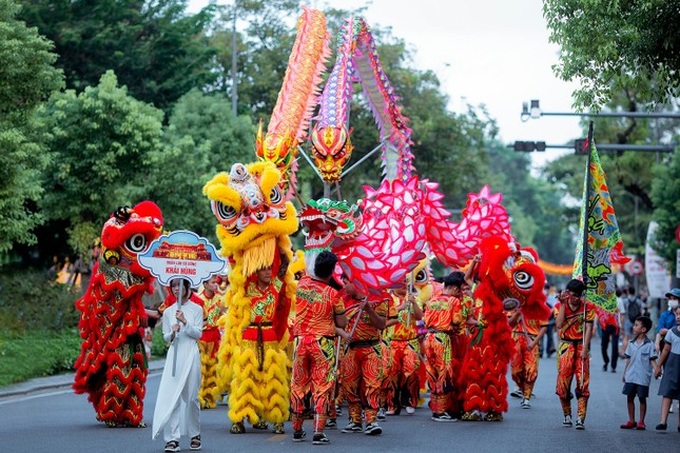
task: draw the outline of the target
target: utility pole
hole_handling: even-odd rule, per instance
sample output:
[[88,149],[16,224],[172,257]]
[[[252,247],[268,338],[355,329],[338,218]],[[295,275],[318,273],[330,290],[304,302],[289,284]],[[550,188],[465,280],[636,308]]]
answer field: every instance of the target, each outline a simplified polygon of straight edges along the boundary
[[238,116],[237,115],[237,102],[238,98],[237,87],[237,53],[236,30],[236,22],[237,14],[238,0],[234,0],[233,10],[232,33],[232,66],[231,70],[232,74],[232,90],[231,94],[232,102],[232,112],[234,117]]

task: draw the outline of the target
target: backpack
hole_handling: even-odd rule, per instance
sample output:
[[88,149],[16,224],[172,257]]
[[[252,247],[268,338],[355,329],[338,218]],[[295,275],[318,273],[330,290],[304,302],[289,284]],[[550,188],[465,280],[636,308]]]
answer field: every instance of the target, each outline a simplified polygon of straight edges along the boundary
[[637,317],[642,316],[641,304],[639,299],[635,297],[636,298],[629,298],[627,304],[626,309],[626,313],[629,319],[633,324]]

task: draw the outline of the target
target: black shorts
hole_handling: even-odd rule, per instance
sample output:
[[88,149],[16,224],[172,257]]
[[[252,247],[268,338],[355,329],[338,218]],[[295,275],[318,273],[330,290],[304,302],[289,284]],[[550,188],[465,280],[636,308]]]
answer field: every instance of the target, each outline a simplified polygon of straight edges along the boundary
[[649,386],[646,386],[633,383],[624,383],[622,394],[630,396],[636,396],[640,398],[647,398],[649,394]]

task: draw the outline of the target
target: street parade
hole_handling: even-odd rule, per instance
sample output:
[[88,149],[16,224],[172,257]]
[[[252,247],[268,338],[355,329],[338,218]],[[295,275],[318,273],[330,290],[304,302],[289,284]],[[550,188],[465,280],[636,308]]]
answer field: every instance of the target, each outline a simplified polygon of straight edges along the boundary
[[[295,27],[296,32],[273,109],[249,139],[255,145],[236,161],[219,157],[201,182],[198,205],[210,219],[208,239],[178,225],[178,215],[140,186],[128,206],[117,206],[103,193],[98,203],[108,205],[109,218],[100,223],[90,273],[62,283],[81,290],[74,304],[80,345],[69,390],[87,401],[90,421],[108,429],[111,444],[98,451],[115,451],[116,438],[143,431],[141,451],[229,451],[235,441],[270,451],[296,451],[303,447],[371,442],[366,450],[400,450],[386,439],[396,435],[393,419],[405,423],[414,441],[425,432],[456,432],[447,448],[456,451],[455,439],[471,431],[481,438],[504,425],[513,426],[519,408],[523,418],[537,412],[536,406],[550,407],[549,426],[587,435],[593,413],[603,410],[592,401],[595,382],[616,372],[616,413],[605,416],[614,432],[649,430],[673,435],[680,396],[680,289],[665,288],[669,306],[657,323],[631,285],[623,296],[615,274],[630,265],[606,177],[596,141],[598,130],[590,121],[588,135],[579,145],[587,163],[577,169],[584,193],[573,209],[578,216],[573,265],[555,265],[541,259],[542,249],[517,241],[518,219],[491,177],[466,195],[459,213],[451,213],[452,202],[439,181],[419,174],[420,154],[396,84],[391,83],[369,22],[359,14],[343,18],[334,32],[324,11],[301,5]],[[371,160],[356,160],[354,129],[357,109],[366,113],[379,143]],[[380,165],[379,184],[362,183],[362,197],[345,199],[342,188],[360,166]],[[496,446],[496,451],[540,451],[511,446],[513,434]],[[553,451],[575,451],[591,447],[575,439]],[[312,177],[320,190],[312,191],[299,181]],[[0,393],[0,412],[11,406]],[[164,356],[151,355],[162,342]],[[149,293],[163,301],[149,305]],[[656,450],[652,441],[639,447]]]

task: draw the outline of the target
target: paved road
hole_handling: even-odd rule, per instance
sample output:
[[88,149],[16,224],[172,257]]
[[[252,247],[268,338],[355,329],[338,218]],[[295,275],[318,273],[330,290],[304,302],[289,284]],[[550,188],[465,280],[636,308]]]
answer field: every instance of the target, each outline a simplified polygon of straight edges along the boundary
[[[653,383],[647,418],[648,431],[623,431],[618,426],[627,419],[625,398],[621,393],[621,366],[616,374],[601,371],[602,363],[598,352],[592,359],[591,397],[585,431],[561,427],[562,418],[558,398],[554,395],[555,359],[541,359],[539,378],[530,410],[520,409],[518,399],[511,398],[509,411],[501,423],[478,422],[434,423],[429,418],[429,410],[420,407],[413,416],[403,415],[389,418],[383,423],[384,435],[375,437],[329,431],[330,446],[313,446],[310,441],[294,444],[291,440],[290,424],[286,424],[287,434],[280,435],[250,430],[244,435],[229,435],[225,405],[201,414],[203,444],[204,452],[301,452],[327,450],[348,452],[375,451],[405,452],[446,450],[451,451],[538,452],[613,451],[618,453],[633,452],[666,452],[679,451],[680,435],[675,428],[678,414],[671,415],[668,433],[656,433],[653,428],[659,421],[660,397],[656,396],[658,381]],[[0,389],[0,452],[103,452],[162,452],[164,443],[160,438],[152,442],[150,429],[110,429],[95,421],[93,411],[85,396],[73,394],[69,387],[72,375],[36,380],[17,386]],[[152,371],[148,380],[145,418],[150,425],[157,393],[162,362],[152,362]],[[188,451],[188,444],[183,440],[182,451]],[[599,351],[599,344],[594,340],[594,350]],[[311,432],[310,422],[306,422],[306,430]]]

